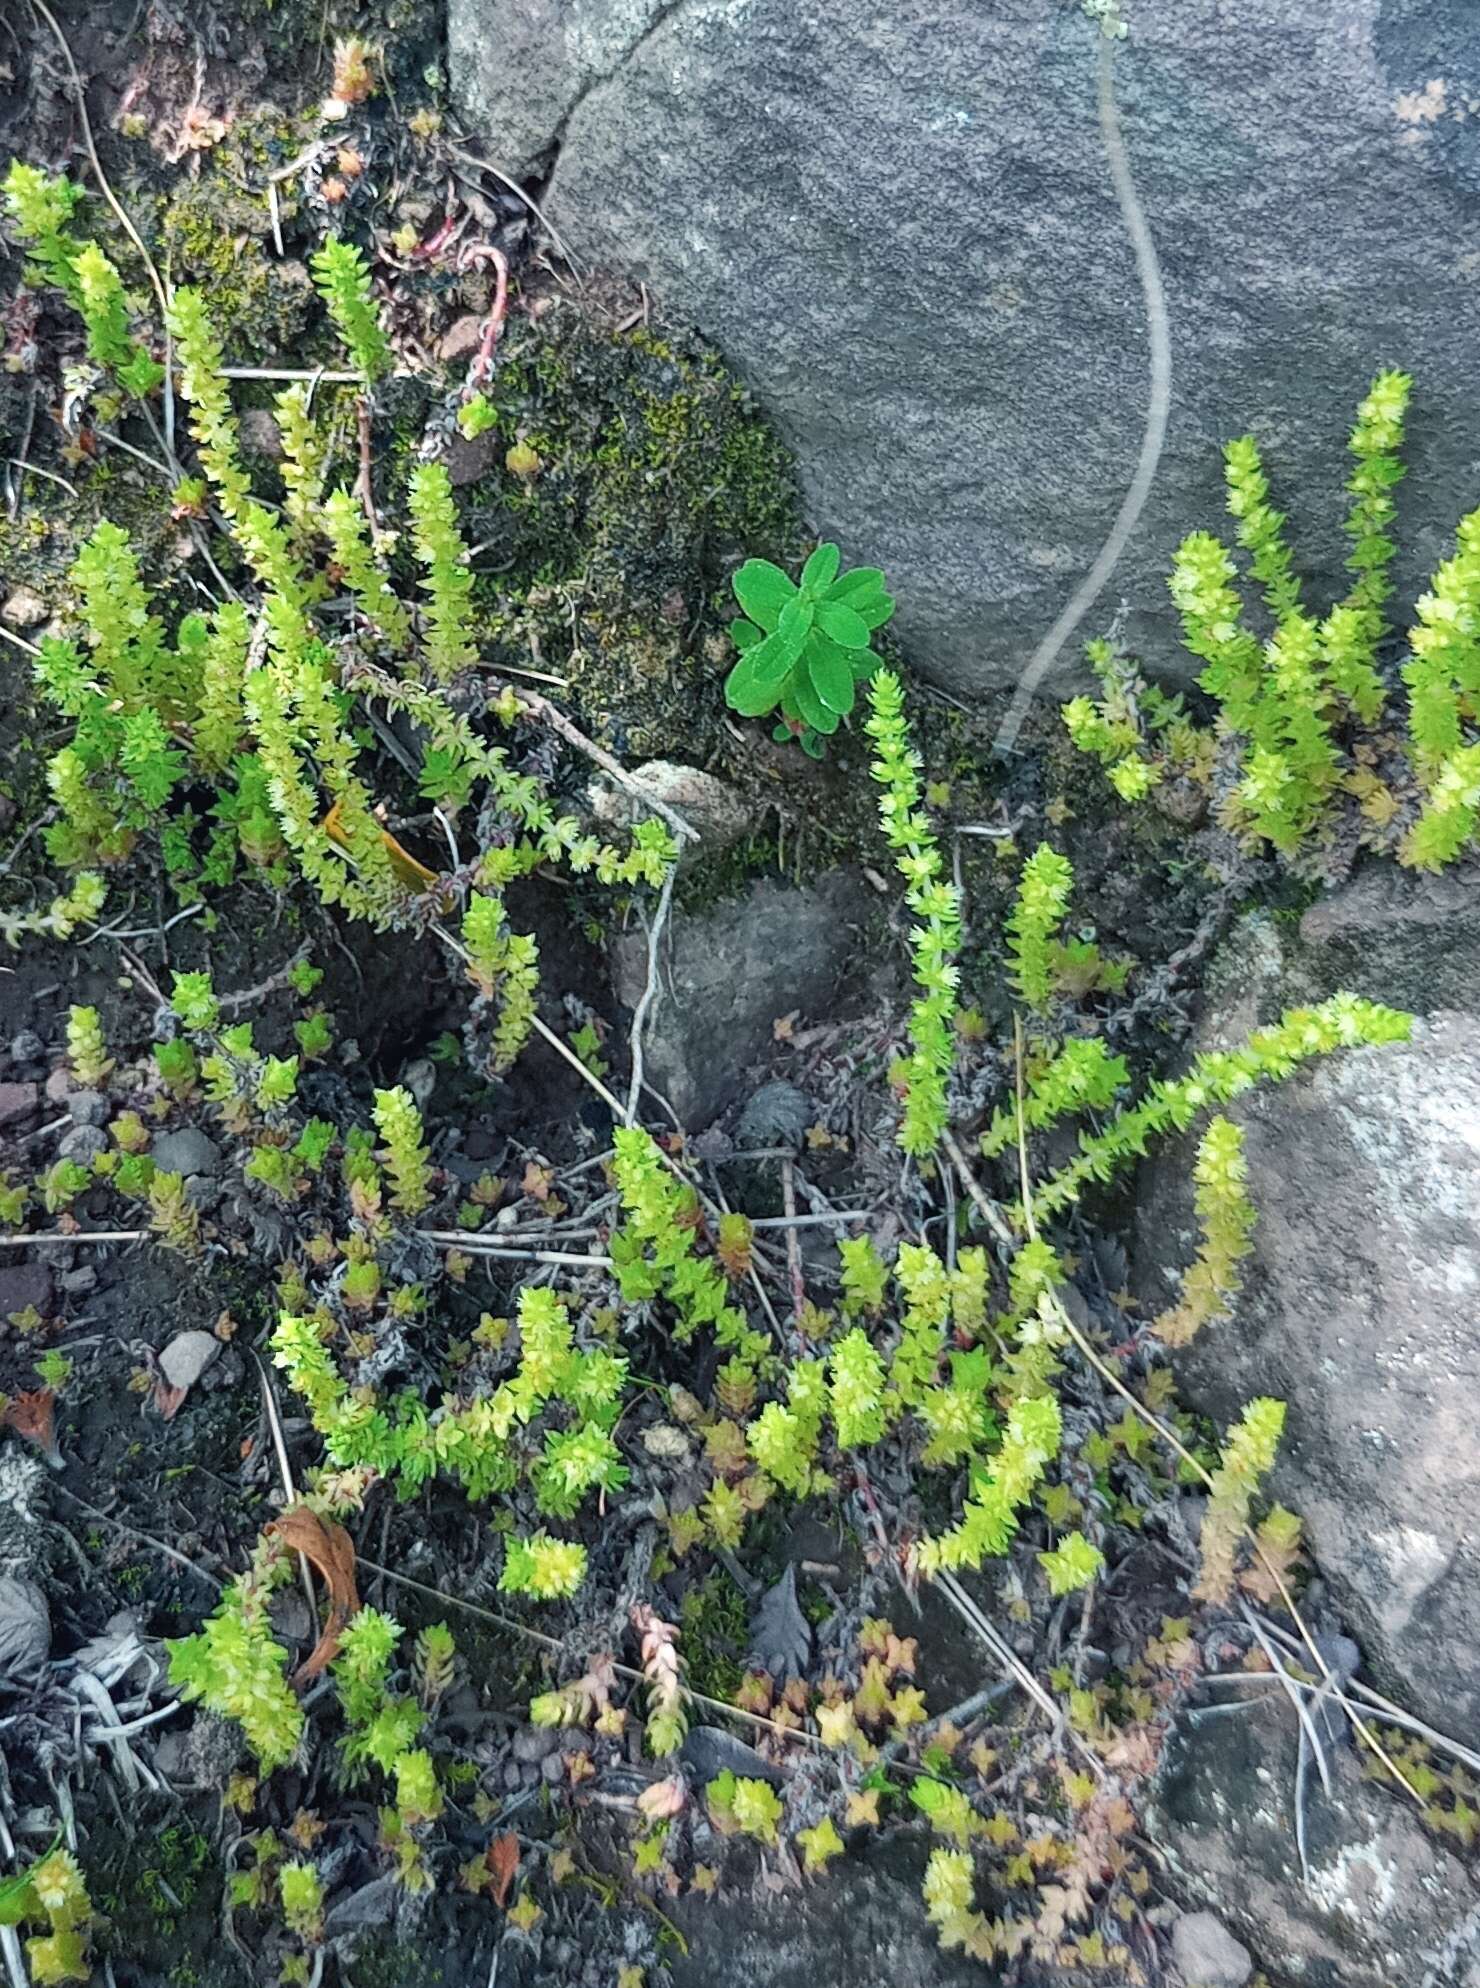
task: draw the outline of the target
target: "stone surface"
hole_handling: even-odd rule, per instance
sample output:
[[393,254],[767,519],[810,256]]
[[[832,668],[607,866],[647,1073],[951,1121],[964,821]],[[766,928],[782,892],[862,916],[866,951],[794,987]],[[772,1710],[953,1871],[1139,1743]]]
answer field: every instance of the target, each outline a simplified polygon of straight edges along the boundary
[[108,1147],[107,1134],[95,1124],[75,1124],[60,1137],[57,1149],[59,1157],[87,1165]]
[[53,1272],[44,1260],[20,1264],[0,1264],[0,1320],[7,1320],[12,1314],[25,1311],[32,1306],[45,1317],[52,1304],[54,1291]]
[[[450,0],[447,38],[454,94],[479,147],[507,172],[554,160],[542,204],[578,257],[641,276],[663,308],[712,336],[798,449],[812,522],[852,558],[885,566],[900,600],[897,630],[926,672],[959,690],[1014,678],[1105,540],[1136,465],[1147,401],[1147,334],[1133,256],[1112,192],[1096,114],[1097,30],[1065,0],[927,0],[820,11],[789,0]],[[1480,361],[1472,334],[1480,267],[1480,56],[1472,0],[1162,0],[1128,10],[1134,31],[1114,57],[1126,148],[1164,268],[1175,378],[1167,448],[1149,506],[1085,634],[1127,598],[1130,636],[1158,672],[1194,669],[1175,642],[1164,577],[1179,537],[1221,521],[1221,442],[1251,426],[1259,433],[1304,563],[1330,585],[1341,579],[1340,492],[1351,411],[1376,369],[1400,363],[1417,375],[1411,474],[1401,494],[1400,602],[1410,601],[1475,499]]]
[[195,1127],[158,1135],[152,1142],[151,1155],[159,1170],[179,1174],[187,1178],[194,1176],[212,1177],[219,1172],[222,1161],[221,1149],[208,1135]]
[[83,1089],[71,1092],[66,1099],[67,1108],[74,1123],[79,1125],[100,1126],[106,1124],[110,1109],[106,1099],[99,1091]]
[[1307,1788],[1305,1836],[1310,1882],[1303,1882],[1295,1838],[1294,1801],[1297,1744],[1295,1718],[1277,1685],[1271,1695],[1246,1712],[1176,1729],[1148,1808],[1147,1829],[1163,1854],[1173,1890],[1204,1905],[1235,1930],[1279,1988],[1471,1988],[1469,1969],[1480,1950],[1480,1895],[1468,1870],[1421,1822],[1411,1804],[1364,1778],[1348,1744],[1328,1749],[1333,1799],[1328,1802],[1313,1770]]
[[1220,1920],[1211,1913],[1206,1911],[1186,1914],[1174,1926],[1172,1936],[1173,1957],[1187,1988],[1244,1988],[1253,1971],[1252,1958],[1247,1948],[1230,1934]]
[[690,1945],[683,1956],[666,1956],[673,1988],[826,1988],[845,1983],[893,1984],[910,1988],[985,1988],[994,1974],[963,1953],[942,1951],[919,1898],[925,1846],[898,1842],[871,1846],[830,1866],[826,1881],[791,1890],[736,1887],[713,1899],[690,1897],[671,1908]]
[[1299,932],[1303,968],[1324,988],[1343,988],[1424,1014],[1438,1008],[1480,1010],[1480,889],[1473,869],[1423,877],[1386,863],[1374,863],[1337,891],[1320,900],[1302,916]]
[[27,1128],[35,1118],[39,1102],[39,1089],[35,1083],[21,1082],[0,1082],[0,1132],[13,1133]]
[[11,591],[0,610],[0,618],[13,627],[28,630],[46,621],[49,611],[46,601],[32,588],[21,586]]
[[[734,1099],[749,1066],[761,1059],[773,1041],[773,1022],[792,1011],[831,1014],[838,981],[858,977],[856,932],[873,910],[872,895],[854,874],[838,870],[797,891],[764,879],[698,917],[674,908],[660,953],[660,994],[648,1015],[645,1071],[690,1130],[698,1130]],[[648,972],[646,935],[631,931],[614,949],[615,990],[622,1003],[634,1009],[644,993]]]
[[[1289,1405],[1273,1490],[1304,1517],[1315,1556],[1360,1641],[1367,1665],[1394,1694],[1443,1728],[1480,1718],[1480,1220],[1480,1029],[1475,1012],[1437,1011],[1415,1025],[1414,1041],[1323,1058],[1279,1086],[1259,1086],[1231,1109],[1246,1131],[1250,1193],[1259,1217],[1234,1318],[1206,1329],[1177,1359],[1185,1398],[1225,1424],[1252,1395],[1278,1395]],[[1316,919],[1316,949],[1291,944],[1271,919],[1247,920],[1211,975],[1214,996],[1195,1047],[1228,1047],[1284,1005],[1330,991],[1335,930],[1370,993],[1421,992],[1425,971],[1480,990],[1480,951],[1384,888],[1368,893],[1366,926],[1344,919]],[[1145,1172],[1137,1214],[1136,1291],[1154,1312],[1169,1302],[1197,1243],[1188,1186],[1193,1141],[1163,1149]]]

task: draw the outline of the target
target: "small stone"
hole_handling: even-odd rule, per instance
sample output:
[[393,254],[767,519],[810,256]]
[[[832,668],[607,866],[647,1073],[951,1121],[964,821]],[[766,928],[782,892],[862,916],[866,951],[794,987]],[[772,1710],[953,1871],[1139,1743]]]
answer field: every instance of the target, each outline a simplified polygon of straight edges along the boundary
[[108,1143],[106,1133],[97,1126],[85,1124],[73,1126],[59,1141],[58,1150],[60,1157],[87,1165],[106,1149]]
[[767,1083],[757,1090],[742,1110],[736,1129],[736,1138],[740,1150],[785,1146],[795,1149],[800,1148],[806,1129],[816,1116],[815,1107],[796,1086],[782,1079]]
[[65,1103],[69,1097],[73,1086],[73,1080],[70,1071],[63,1066],[58,1066],[50,1071],[45,1081],[44,1089],[47,1100],[54,1103]]
[[70,1093],[66,1101],[74,1125],[103,1126],[107,1121],[109,1110],[107,1101],[100,1092],[90,1090],[81,1090]]
[[456,319],[444,334],[438,348],[438,357],[445,362],[452,362],[469,357],[477,350],[481,340],[484,321],[474,314],[467,314]]
[[153,1140],[151,1153],[157,1168],[189,1178],[193,1176],[212,1176],[219,1172],[222,1162],[221,1148],[205,1133],[195,1128],[185,1129],[160,1135]]
[[223,1345],[213,1334],[200,1330],[186,1330],[175,1335],[158,1356],[160,1372],[171,1387],[184,1391],[193,1386],[220,1355]]
[[8,596],[0,613],[4,620],[13,627],[25,629],[37,626],[46,621],[50,611],[44,599],[32,588],[20,585]]
[[238,430],[244,451],[276,461],[283,459],[284,451],[282,435],[278,422],[270,410],[259,408],[244,411],[238,418]]
[[434,1091],[437,1079],[436,1066],[427,1058],[416,1058],[406,1065],[402,1073],[402,1084],[410,1091],[418,1109],[424,1109]]
[[565,1779],[565,1769],[563,1761],[558,1753],[553,1753],[546,1756],[539,1765],[542,1779],[551,1786],[558,1785]]
[[10,1054],[13,1061],[20,1064],[30,1063],[40,1058],[44,1053],[44,1045],[37,1032],[25,1028],[13,1038],[10,1047]]
[[1177,1921],[1172,1934],[1173,1956],[1187,1988],[1244,1988],[1253,1973],[1253,1962],[1249,1951],[1233,1937],[1213,1914],[1206,1911],[1185,1915]]
[[82,1265],[64,1273],[60,1281],[62,1292],[69,1296],[85,1296],[96,1288],[98,1281],[98,1272],[92,1265]]
[[526,1726],[521,1728],[513,1737],[512,1748],[514,1759],[520,1763],[539,1762],[557,1749],[560,1742],[559,1732],[551,1727]]
[[222,1198],[223,1190],[218,1183],[204,1176],[195,1175],[186,1177],[184,1187],[186,1200],[200,1213],[210,1213],[218,1206]]
[[0,1082],[0,1132],[13,1132],[25,1128],[35,1115],[39,1104],[39,1088],[34,1082]]
[[8,1320],[14,1314],[23,1313],[32,1308],[43,1316],[48,1315],[53,1301],[54,1282],[52,1269],[47,1262],[0,1265],[0,1321]]
[[[701,838],[697,852],[685,844],[686,851],[700,855],[725,849],[752,831],[756,824],[753,811],[737,791],[708,772],[679,763],[653,759],[638,766],[631,773],[631,780],[684,818]],[[651,814],[629,789],[594,780],[589,795],[592,811],[604,826],[623,829]]]

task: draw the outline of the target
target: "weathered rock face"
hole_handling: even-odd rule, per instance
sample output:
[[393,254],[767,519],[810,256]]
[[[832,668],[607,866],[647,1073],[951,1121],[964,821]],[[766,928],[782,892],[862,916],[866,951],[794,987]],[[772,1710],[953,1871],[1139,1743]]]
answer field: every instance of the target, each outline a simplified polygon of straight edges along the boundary
[[1149,1806],[1148,1825],[1179,1891],[1202,1901],[1239,1933],[1273,1982],[1297,1988],[1471,1988],[1480,1947],[1480,1904],[1469,1872],[1422,1824],[1412,1806],[1362,1778],[1350,1742],[1327,1749],[1333,1792],[1328,1801],[1312,1768],[1306,1791],[1307,1883],[1302,1877],[1295,1836],[1296,1721],[1277,1684],[1258,1706],[1179,1727]]
[[[691,1131],[701,1128],[740,1093],[746,1068],[760,1059],[772,1041],[773,1022],[796,1009],[812,1014],[835,1011],[834,992],[845,976],[859,977],[857,932],[874,909],[866,886],[851,872],[837,870],[798,891],[764,880],[699,916],[675,910],[664,935],[660,955],[660,995],[649,1012],[645,1034],[647,1074]],[[619,942],[614,953],[615,992],[633,1009],[642,997],[648,977],[648,950],[645,935],[632,931]]]
[[[1475,1012],[1436,1011],[1416,1025],[1413,1042],[1340,1055],[1241,1100],[1231,1113],[1246,1127],[1250,1193],[1259,1215],[1244,1291],[1232,1320],[1206,1329],[1177,1362],[1187,1398],[1226,1423],[1250,1396],[1272,1394],[1288,1401],[1286,1433],[1273,1487],[1305,1519],[1316,1560],[1338,1596],[1371,1668],[1392,1692],[1446,1730],[1480,1717],[1480,1236],[1480,1023]],[[1270,920],[1249,921],[1220,976],[1223,991],[1201,1029],[1200,1047],[1232,1043],[1282,1005],[1330,990],[1332,914],[1316,933],[1316,947],[1288,946]],[[1169,1151],[1148,1168],[1138,1218],[1138,1288],[1154,1308],[1166,1304],[1195,1245],[1184,1151]],[[1423,978],[1413,933],[1427,928],[1435,948],[1431,985],[1451,949],[1444,927],[1415,913],[1426,886],[1365,894],[1366,991],[1379,994],[1407,971],[1413,992]],[[1459,944],[1453,969],[1480,985],[1480,947]]]
[[[919,667],[958,689],[1012,680],[1104,542],[1136,463],[1147,399],[1147,337],[1132,253],[1112,194],[1096,116],[1097,30],[1066,0],[913,0],[887,8],[802,8],[793,0],[449,0],[449,44],[455,95],[490,156],[509,172],[554,160],[546,208],[579,257],[639,274],[670,313],[697,323],[748,378],[799,452],[813,522],[854,558],[884,565],[902,602],[897,627]],[[1344,440],[1357,399],[1378,367],[1400,363],[1418,375],[1398,601],[1408,601],[1480,494],[1479,354],[1472,333],[1480,266],[1480,35],[1472,0],[1161,0],[1133,3],[1115,67],[1127,149],[1164,268],[1175,374],[1169,442],[1150,505],[1106,592],[1101,623],[1121,595],[1132,609],[1129,631],[1158,673],[1193,670],[1173,639],[1164,575],[1181,534],[1221,523],[1220,442],[1250,427],[1259,434],[1305,566],[1332,587],[1340,573]]]

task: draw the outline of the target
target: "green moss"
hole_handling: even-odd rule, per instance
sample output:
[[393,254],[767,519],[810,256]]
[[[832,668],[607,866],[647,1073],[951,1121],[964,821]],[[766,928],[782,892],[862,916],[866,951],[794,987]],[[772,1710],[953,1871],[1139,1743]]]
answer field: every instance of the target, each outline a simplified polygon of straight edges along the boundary
[[744,1658],[749,1642],[749,1608],[744,1596],[724,1568],[717,1568],[684,1595],[680,1610],[680,1624],[690,1683],[695,1690],[721,1700],[731,1700],[744,1675]]
[[[489,468],[462,493],[471,532],[497,576],[480,588],[492,660],[527,669],[533,663],[566,679],[566,696],[603,743],[634,759],[662,753],[702,762],[717,745],[724,711],[718,687],[729,660],[727,572],[748,553],[794,560],[802,542],[791,459],[716,358],[697,342],[680,345],[642,328],[624,334],[601,326],[564,304],[532,326],[512,330],[490,394],[499,417],[497,433],[476,444]],[[538,473],[522,480],[504,468],[504,453],[515,439],[529,443],[541,459]]]
[[[112,1958],[134,1963],[142,1971],[180,1984],[180,1988],[221,1988],[235,1977],[226,1967],[217,1968],[204,1958],[213,1947],[223,1879],[220,1860],[209,1839],[185,1819],[165,1820],[134,1814],[126,1837],[116,1825],[97,1821],[90,1832],[86,1862],[96,1906],[109,1922],[104,1948]],[[182,1966],[181,1952],[189,1956],[189,1972],[170,1971]]]

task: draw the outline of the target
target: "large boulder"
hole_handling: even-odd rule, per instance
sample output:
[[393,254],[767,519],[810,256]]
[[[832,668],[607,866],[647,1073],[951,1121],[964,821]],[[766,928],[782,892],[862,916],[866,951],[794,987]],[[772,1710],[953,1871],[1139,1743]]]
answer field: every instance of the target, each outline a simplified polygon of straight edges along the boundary
[[[668,311],[701,326],[751,382],[798,451],[814,524],[889,572],[902,602],[897,628],[923,670],[959,690],[1013,680],[1104,542],[1135,467],[1147,402],[1147,331],[1133,254],[1113,196],[1096,113],[1097,29],[1066,0],[907,0],[889,7],[808,8],[790,0],[449,0],[452,85],[462,114],[505,172],[549,171],[544,206],[577,256],[642,276]],[[1126,0],[1132,33],[1114,57],[1125,142],[1164,269],[1175,373],[1168,443],[1152,498],[1088,634],[1126,597],[1130,633],[1159,673],[1193,670],[1173,641],[1164,576],[1180,535],[1221,521],[1220,442],[1250,426],[1261,436],[1304,563],[1327,589],[1341,585],[1344,443],[1357,398],[1380,366],[1403,365],[1418,375],[1410,477],[1403,489],[1399,603],[1409,600],[1480,493],[1480,351],[1473,336],[1480,258],[1480,44],[1472,0]]]
[[[1244,1096],[1230,1113],[1245,1126],[1250,1193],[1259,1216],[1242,1294],[1230,1321],[1207,1328],[1177,1359],[1187,1399],[1226,1424],[1252,1395],[1278,1395],[1288,1403],[1286,1434],[1273,1482],[1278,1496],[1304,1516],[1315,1557],[1348,1615],[1369,1665],[1389,1690],[1448,1731],[1480,1719],[1480,1211],[1480,998],[1466,1011],[1437,1009],[1416,1023],[1412,1042],[1339,1054]],[[1365,992],[1379,996],[1396,984],[1419,1007],[1424,978],[1415,932],[1430,933],[1430,987],[1446,973],[1480,997],[1480,939],[1467,950],[1422,910],[1428,886],[1377,887],[1359,878],[1316,923],[1310,946],[1270,919],[1250,919],[1223,958],[1197,1047],[1230,1046],[1286,1004],[1327,992],[1348,948],[1362,951]],[[1189,1141],[1163,1152],[1147,1168],[1137,1212],[1136,1288],[1152,1310],[1170,1302],[1197,1240],[1188,1191]],[[1365,945],[1352,937],[1361,912]]]
[[1238,1709],[1182,1716],[1148,1802],[1147,1824],[1175,1890],[1190,1901],[1201,1902],[1237,1930],[1273,1983],[1301,1988],[1475,1988],[1480,1967],[1480,1893],[1464,1863],[1427,1829],[1410,1803],[1364,1777],[1350,1740],[1326,1747],[1331,1795],[1326,1795],[1313,1765],[1307,1769],[1303,1796],[1307,1874],[1300,1869],[1296,1824],[1297,1726],[1288,1701],[1272,1680],[1261,1703]]

